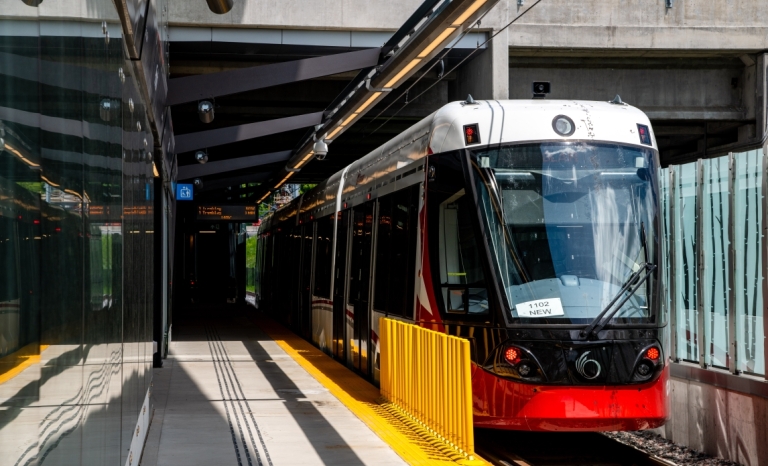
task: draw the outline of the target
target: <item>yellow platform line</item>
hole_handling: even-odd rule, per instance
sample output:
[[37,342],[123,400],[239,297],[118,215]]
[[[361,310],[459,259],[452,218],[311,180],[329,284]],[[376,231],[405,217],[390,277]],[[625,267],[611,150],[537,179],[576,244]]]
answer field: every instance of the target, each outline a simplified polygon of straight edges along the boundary
[[379,404],[380,394],[379,390],[361,377],[333,359],[305,340],[271,319],[256,315],[255,320],[257,325],[303,368],[361,420],[405,461],[412,465],[454,465],[458,464],[449,458],[401,421],[387,409]]
[[[27,368],[35,364],[40,363],[41,357],[39,353],[38,355],[22,356],[15,357],[21,361],[15,366],[9,370],[1,374],[0,375],[0,385],[4,384],[21,373]],[[40,354],[49,346],[47,345],[40,345]],[[5,358],[12,356],[11,354]]]

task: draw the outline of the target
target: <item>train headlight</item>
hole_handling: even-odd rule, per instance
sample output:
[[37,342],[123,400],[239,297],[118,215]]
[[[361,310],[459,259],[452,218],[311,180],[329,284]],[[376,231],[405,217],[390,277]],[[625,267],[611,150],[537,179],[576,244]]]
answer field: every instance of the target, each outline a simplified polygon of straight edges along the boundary
[[524,377],[529,375],[532,371],[531,367],[527,364],[522,364],[517,368],[520,375]]
[[663,365],[661,350],[657,345],[653,345],[645,348],[640,353],[636,362],[634,373],[632,380],[636,382],[644,382],[650,380],[653,375],[656,374]]
[[552,126],[555,132],[560,135],[565,137],[570,136],[575,132],[575,125],[572,119],[564,115],[559,115],[554,118],[552,122]]

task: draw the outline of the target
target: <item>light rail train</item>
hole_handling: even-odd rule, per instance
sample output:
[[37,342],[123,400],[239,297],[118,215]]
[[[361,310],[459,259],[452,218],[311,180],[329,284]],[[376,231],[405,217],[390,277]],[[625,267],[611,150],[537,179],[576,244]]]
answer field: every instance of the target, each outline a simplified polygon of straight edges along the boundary
[[450,103],[265,219],[259,242],[260,305],[333,356],[376,382],[379,377],[378,320],[384,315],[469,339],[471,347],[474,420],[477,427],[547,431],[633,430],[657,427],[666,422],[668,366],[663,334],[666,323],[661,307],[660,279],[659,156],[650,122],[643,112],[624,103],[556,100],[474,101]]

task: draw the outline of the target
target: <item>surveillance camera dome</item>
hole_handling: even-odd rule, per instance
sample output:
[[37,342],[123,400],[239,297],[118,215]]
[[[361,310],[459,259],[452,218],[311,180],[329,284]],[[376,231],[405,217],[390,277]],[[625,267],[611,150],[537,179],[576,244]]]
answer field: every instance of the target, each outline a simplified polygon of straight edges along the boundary
[[197,179],[194,179],[193,183],[195,187],[195,188],[200,189],[203,187],[203,181],[199,178],[195,178]]
[[198,103],[198,113],[200,120],[204,123],[209,123],[213,121],[214,117],[214,105],[209,101],[205,100]]
[[315,153],[315,157],[319,160],[324,160],[328,152],[328,144],[322,139],[320,139],[315,142],[313,149]]
[[102,99],[99,105],[99,114],[101,119],[106,122],[110,121],[111,117],[111,111],[112,103],[110,99]]
[[201,164],[205,164],[208,160],[208,154],[203,151],[197,151],[195,155],[197,162]]
[[209,8],[213,13],[218,14],[224,14],[229,12],[232,8],[234,4],[234,0],[206,0]]

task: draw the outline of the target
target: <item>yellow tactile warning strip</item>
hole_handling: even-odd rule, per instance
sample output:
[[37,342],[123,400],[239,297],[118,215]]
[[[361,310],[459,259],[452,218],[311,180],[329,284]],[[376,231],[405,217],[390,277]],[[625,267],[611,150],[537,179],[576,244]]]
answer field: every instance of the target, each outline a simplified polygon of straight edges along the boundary
[[[387,404],[381,404],[380,394],[378,389],[300,337],[276,322],[258,315],[255,320],[259,327],[302,367],[327,389],[370,428],[402,458],[411,465],[456,465],[458,456],[452,454],[440,442],[436,442],[431,436],[421,433],[418,428],[395,408]],[[489,464],[476,457],[472,464]]]
[[[0,384],[3,384],[17,376],[27,368],[34,364],[39,363],[41,358],[40,354],[36,355],[22,356],[20,357],[12,355],[7,356],[2,359],[15,359],[15,365],[10,369],[0,375]],[[40,345],[40,352],[41,354],[49,345]]]

